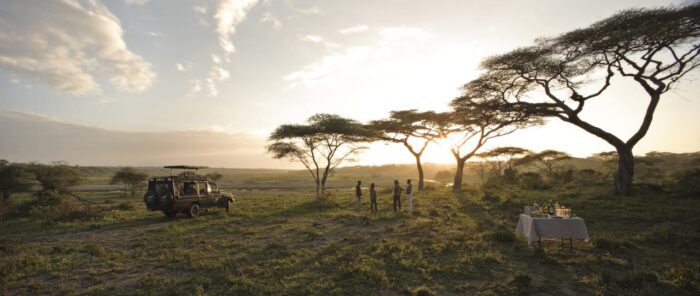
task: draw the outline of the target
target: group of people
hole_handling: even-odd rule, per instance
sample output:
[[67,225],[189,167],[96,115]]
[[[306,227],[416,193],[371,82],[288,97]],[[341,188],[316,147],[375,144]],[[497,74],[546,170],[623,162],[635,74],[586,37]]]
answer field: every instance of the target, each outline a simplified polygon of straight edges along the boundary
[[[405,189],[401,187],[398,180],[394,180],[394,184],[392,192],[393,202],[393,208],[394,212],[401,210],[401,195],[402,191],[405,192],[407,203],[408,209],[409,211],[413,210],[413,190],[411,182],[411,178],[406,181],[406,185]],[[375,187],[375,183],[371,183],[369,188],[371,212],[373,213],[377,213],[377,193]],[[355,188],[356,202],[355,209],[360,211],[362,203],[362,182],[358,181]]]

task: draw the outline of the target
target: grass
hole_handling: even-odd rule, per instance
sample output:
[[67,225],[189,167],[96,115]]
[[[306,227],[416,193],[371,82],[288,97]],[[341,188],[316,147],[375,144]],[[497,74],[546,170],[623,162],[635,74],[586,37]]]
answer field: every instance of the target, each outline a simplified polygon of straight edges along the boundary
[[[234,212],[230,216],[218,209],[203,213],[196,219],[185,218],[165,219],[160,212],[146,212],[140,198],[130,198],[114,193],[82,193],[86,198],[110,205],[112,210],[91,221],[63,222],[51,225],[27,218],[5,217],[0,222],[0,294],[191,295],[529,295],[555,294],[644,295],[695,295],[699,292],[700,250],[700,200],[673,199],[662,193],[642,193],[622,198],[608,194],[607,188],[581,187],[571,189],[536,191],[513,188],[493,190],[487,198],[479,190],[467,190],[465,194],[456,196],[442,188],[421,193],[414,197],[415,211],[392,213],[390,195],[379,194],[379,215],[370,215],[368,203],[362,212],[355,211],[353,190],[335,190],[328,201],[318,202],[313,199],[313,192],[304,190],[251,190],[239,192]],[[554,199],[573,208],[575,214],[586,219],[592,242],[575,242],[576,253],[559,252],[559,240],[545,240],[543,251],[529,247],[523,237],[514,233],[517,215],[534,200]]]

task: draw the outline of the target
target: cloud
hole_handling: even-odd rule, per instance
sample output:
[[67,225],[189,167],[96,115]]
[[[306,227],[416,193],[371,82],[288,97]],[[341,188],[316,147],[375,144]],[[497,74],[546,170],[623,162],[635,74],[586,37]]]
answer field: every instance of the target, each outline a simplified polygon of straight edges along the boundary
[[49,85],[54,90],[75,95],[100,94],[102,90],[96,79],[105,76],[118,90],[130,92],[142,92],[152,85],[156,76],[149,63],[140,56],[130,51],[122,37],[123,31],[119,21],[101,2],[53,1],[30,2],[26,1],[12,1],[4,4],[0,11],[0,68],[13,75]]
[[296,86],[300,84],[310,87],[333,82],[338,78],[337,73],[353,71],[357,66],[361,62],[367,59],[372,53],[371,47],[351,47],[340,53],[336,53],[325,56],[321,59],[311,64],[304,67],[300,70],[286,75],[283,79],[289,82],[292,87]]
[[218,64],[213,65],[208,74],[207,78],[200,80],[190,80],[190,89],[187,95],[192,96],[196,95],[204,91],[210,96],[214,97],[219,94],[217,83],[219,83],[228,80],[230,77],[230,72],[222,67]]
[[[430,42],[432,36],[421,28],[407,27],[387,27],[379,30],[379,37],[375,44],[371,45],[350,47],[343,50],[331,53],[304,67],[283,77],[285,81],[289,82],[291,87],[302,85],[309,87],[314,87],[326,85],[332,85],[339,80],[351,77],[359,77],[380,76],[392,72],[412,71],[406,68],[406,65],[419,63],[425,60],[425,56],[435,55],[432,51],[435,47],[434,42]],[[323,38],[308,34],[304,39],[310,42],[324,42]],[[422,63],[420,67],[426,67]]]
[[260,20],[260,22],[264,23],[268,23],[271,24],[274,29],[278,29],[282,27],[282,23],[281,22],[275,15],[270,12],[266,12]]
[[342,29],[341,29],[338,31],[342,34],[348,34],[364,32],[369,30],[369,28],[368,26],[363,24],[364,25],[357,25],[355,26]]
[[235,34],[237,25],[246,19],[247,14],[254,6],[258,4],[259,0],[221,0],[217,6],[217,10],[214,16],[217,21],[217,28],[216,30],[219,35],[219,43],[223,50],[228,54],[235,52],[235,47],[231,39],[231,35]]
[[128,5],[143,5],[150,0],[124,0],[124,2]]
[[323,38],[319,36],[315,35],[307,35],[303,37],[302,40],[311,42],[315,43],[319,43],[323,42]]
[[205,6],[194,6],[193,8],[196,17],[200,23],[201,24],[206,27],[210,27],[210,25],[206,17],[207,17],[208,13],[208,8]]
[[326,41],[323,37],[315,35],[306,35],[301,38],[304,41],[318,44],[322,44],[328,47],[336,47],[340,46],[338,44]]
[[181,71],[181,72],[189,70],[192,66],[192,62],[179,62],[181,63],[176,63],[175,66],[176,70]]

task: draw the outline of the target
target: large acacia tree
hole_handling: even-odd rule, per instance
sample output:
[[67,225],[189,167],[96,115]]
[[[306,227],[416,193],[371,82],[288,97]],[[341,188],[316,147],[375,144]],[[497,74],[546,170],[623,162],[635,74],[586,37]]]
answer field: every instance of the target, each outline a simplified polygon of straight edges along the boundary
[[[577,30],[552,38],[541,39],[533,46],[522,48],[486,59],[482,64],[485,73],[477,79],[466,84],[464,88],[465,92],[488,92],[495,96],[500,96],[505,106],[538,116],[555,117],[572,124],[613,145],[619,157],[614,182],[615,193],[628,194],[634,175],[634,165],[633,148],[648,132],[662,95],[670,90],[688,73],[699,66],[697,57],[700,53],[700,4],[681,7],[625,10],[586,28]],[[623,139],[581,117],[581,113],[588,102],[604,93],[612,83],[614,74],[630,79],[644,90],[645,96],[638,99],[646,106],[642,121],[637,130],[627,139]]]
[[462,186],[465,163],[479,151],[489,140],[510,134],[521,128],[540,123],[537,117],[532,117],[522,112],[514,112],[506,108],[502,108],[502,104],[497,100],[478,97],[481,93],[468,93],[452,101],[453,112],[436,115],[437,124],[440,128],[442,138],[447,139],[451,146],[450,150],[456,162],[456,170],[453,185],[453,191],[457,193],[462,191]]
[[436,113],[431,111],[423,112],[419,112],[414,109],[409,110],[391,111],[388,119],[370,121],[369,128],[375,131],[378,139],[384,141],[402,144],[414,156],[418,173],[418,190],[424,190],[424,173],[421,161],[421,157],[431,142],[440,137],[439,129],[436,125]]
[[325,188],[327,179],[336,167],[345,161],[351,160],[352,156],[365,148],[359,145],[374,138],[374,133],[363,125],[353,120],[330,114],[317,114],[310,117],[305,124],[285,124],[278,127],[271,135],[269,139],[272,143],[267,146],[267,151],[278,159],[287,159],[300,162],[312,176],[316,185],[316,199],[325,198]]

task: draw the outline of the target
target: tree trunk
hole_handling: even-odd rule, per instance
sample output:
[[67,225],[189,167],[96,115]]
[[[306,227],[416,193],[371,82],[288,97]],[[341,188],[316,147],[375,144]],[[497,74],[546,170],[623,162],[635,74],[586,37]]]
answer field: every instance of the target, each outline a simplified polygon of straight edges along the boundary
[[463,172],[465,164],[465,160],[459,159],[457,159],[457,168],[455,174],[453,185],[453,191],[454,193],[458,193],[462,192]]
[[634,158],[633,153],[631,147],[626,146],[622,146],[617,148],[618,158],[618,165],[614,180],[615,193],[622,195],[629,195],[632,184],[634,173]]
[[422,165],[420,158],[420,155],[415,155],[416,160],[416,164],[418,172],[418,179],[419,177],[418,184],[418,191],[422,191],[425,189],[424,180],[424,173]]
[[316,199],[320,200],[322,197],[322,192],[321,187],[319,183],[316,183],[316,189],[315,191],[316,195]]

